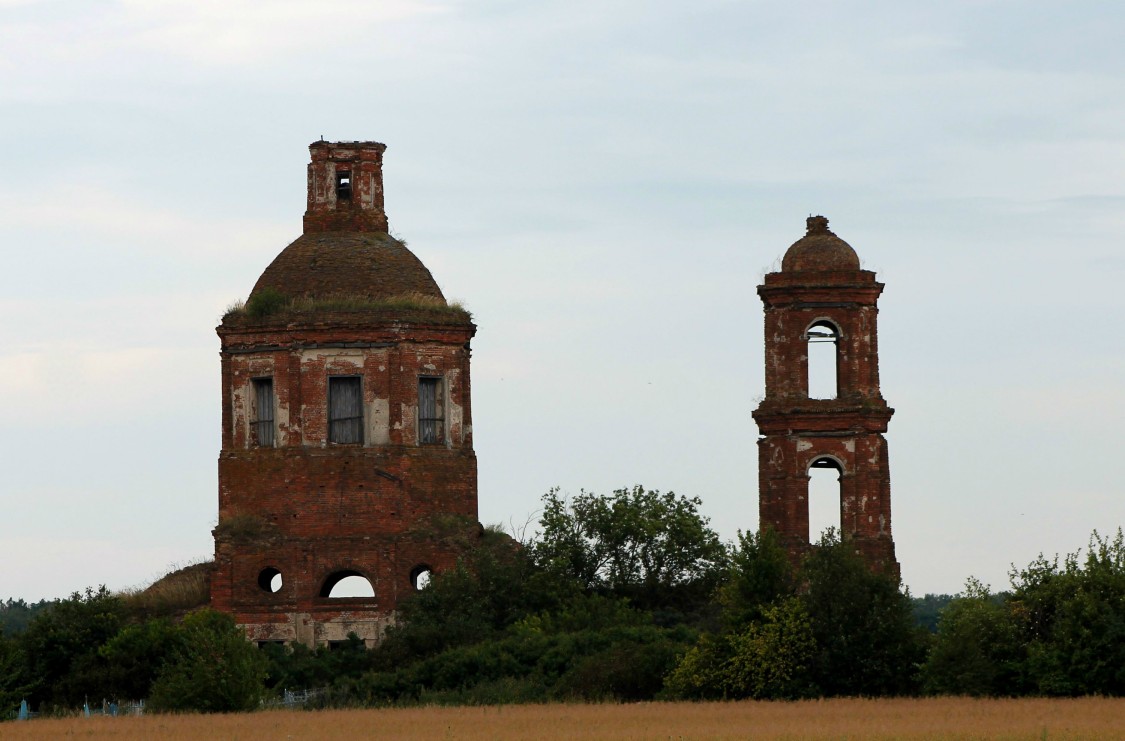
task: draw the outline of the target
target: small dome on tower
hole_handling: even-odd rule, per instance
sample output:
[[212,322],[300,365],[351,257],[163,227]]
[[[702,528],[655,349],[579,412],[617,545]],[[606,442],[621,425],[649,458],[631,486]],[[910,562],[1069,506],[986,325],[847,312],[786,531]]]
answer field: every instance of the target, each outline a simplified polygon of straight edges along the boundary
[[782,272],[829,271],[860,270],[860,260],[851,246],[828,229],[828,218],[818,215],[807,218],[807,234],[791,246],[784,255],[782,265]]
[[443,307],[446,303],[443,294],[427,268],[402,242],[390,235],[384,207],[382,162],[386,146],[378,142],[328,142],[321,140],[311,144],[307,178],[308,192],[307,209],[303,218],[304,234],[285,248],[264,271],[253,288],[250,300],[268,289],[288,299],[330,300],[334,299],[367,300],[375,302],[408,297],[430,300]]

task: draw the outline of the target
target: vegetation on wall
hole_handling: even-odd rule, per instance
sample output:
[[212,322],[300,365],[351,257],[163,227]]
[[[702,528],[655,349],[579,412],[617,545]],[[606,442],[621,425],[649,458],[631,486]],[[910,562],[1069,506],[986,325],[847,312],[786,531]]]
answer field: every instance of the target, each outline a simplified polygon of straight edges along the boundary
[[286,295],[276,288],[265,287],[255,291],[246,302],[237,302],[229,306],[223,317],[224,321],[228,320],[258,322],[269,320],[307,318],[326,312],[373,314],[392,314],[403,320],[426,321],[437,323],[463,323],[471,320],[472,314],[458,301],[447,302],[438,297],[420,293],[412,293],[380,298],[359,295],[339,294],[321,297],[294,297]]

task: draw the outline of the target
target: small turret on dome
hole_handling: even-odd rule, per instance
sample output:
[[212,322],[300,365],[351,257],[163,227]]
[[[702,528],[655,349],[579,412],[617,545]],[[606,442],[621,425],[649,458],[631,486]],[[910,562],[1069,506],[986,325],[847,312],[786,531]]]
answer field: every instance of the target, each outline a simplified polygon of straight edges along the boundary
[[860,262],[857,254],[851,246],[828,229],[828,219],[821,215],[811,216],[806,220],[807,234],[789,247],[782,260],[782,272],[790,273],[795,272],[853,271],[860,269]]
[[403,320],[446,324],[469,323],[472,317],[459,304],[449,304],[429,270],[405,243],[390,234],[384,206],[382,162],[386,146],[378,142],[327,142],[323,140],[311,143],[307,177],[307,207],[303,221],[303,234],[279,253],[257,280],[243,308],[233,308],[224,318],[224,324],[270,321],[327,321],[327,313],[348,314],[347,322]]

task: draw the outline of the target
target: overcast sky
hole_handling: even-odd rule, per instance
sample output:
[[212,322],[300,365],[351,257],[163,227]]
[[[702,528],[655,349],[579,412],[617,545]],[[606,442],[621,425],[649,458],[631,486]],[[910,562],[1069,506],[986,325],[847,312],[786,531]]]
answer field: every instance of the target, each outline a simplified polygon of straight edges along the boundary
[[53,598],[90,585],[133,587],[212,552],[220,431],[218,319],[301,229],[309,142],[319,139],[384,141],[386,202],[391,227],[429,267],[448,297],[462,299],[474,313],[473,404],[482,522],[524,523],[549,487],[606,492],[635,483],[697,497],[724,539],[757,527],[757,431],[750,414],[763,392],[762,307],[754,288],[804,230],[806,215],[821,213],[887,286],[879,305],[883,394],[896,411],[889,430],[894,535],[904,580],[914,594],[958,591],[971,575],[1002,589],[1010,564],[1083,547],[1093,529],[1108,533],[1125,523],[1125,484],[1116,464],[1125,436],[1125,247],[1125,7],[1118,2],[789,2],[286,0],[0,0],[0,251],[0,339],[0,597]]

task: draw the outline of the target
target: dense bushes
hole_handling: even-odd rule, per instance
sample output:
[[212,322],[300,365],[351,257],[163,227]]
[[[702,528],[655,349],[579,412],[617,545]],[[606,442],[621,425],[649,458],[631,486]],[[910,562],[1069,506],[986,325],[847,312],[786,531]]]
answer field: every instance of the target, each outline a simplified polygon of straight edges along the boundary
[[995,595],[974,579],[968,583],[964,596],[952,603],[941,616],[936,641],[925,665],[925,687],[929,692],[983,695],[1010,695],[1037,694],[1053,696],[1096,694],[1119,696],[1125,694],[1125,542],[1120,528],[1113,540],[1093,534],[1084,560],[1070,553],[1061,563],[1040,556],[1024,569],[1011,573],[1012,591]]
[[176,624],[163,617],[126,625],[124,600],[100,588],[62,600],[33,618],[26,631],[15,637],[0,640],[0,708],[11,709],[25,699],[39,711],[52,712],[80,707],[87,701],[149,699],[152,709],[220,711],[244,710],[256,707],[262,695],[266,659],[238,628],[230,616],[206,609],[192,613]]
[[712,699],[727,698],[790,699],[809,696],[907,694],[915,689],[925,638],[911,617],[911,603],[894,578],[871,572],[861,559],[830,530],[795,574],[774,535],[768,531],[755,536],[743,536],[718,599],[723,609],[722,630],[706,636],[691,650],[669,678],[669,694],[686,698]]
[[[962,694],[966,695],[1125,695],[1125,541],[1120,530],[1112,541],[1094,534],[1085,558],[1039,559],[1011,575],[1011,591],[996,594],[972,579],[960,596],[912,600],[892,577],[871,572],[848,544],[830,531],[796,569],[772,532],[740,534],[736,543],[724,546],[698,511],[699,501],[635,487],[601,497],[584,492],[570,500],[548,492],[538,535],[523,544],[492,528],[464,542],[460,561],[402,604],[398,622],[374,651],[357,638],[331,648],[252,646],[228,616],[206,609],[156,616],[101,588],[38,606],[15,635],[0,633],[0,710],[13,709],[24,697],[37,709],[77,708],[86,700],[147,698],[153,710],[233,711],[249,709],[284,689],[317,689],[314,705],[329,706],[429,703],[443,704],[672,699],[789,699],[838,695]],[[7,601],[6,606],[28,612],[23,602]]]

